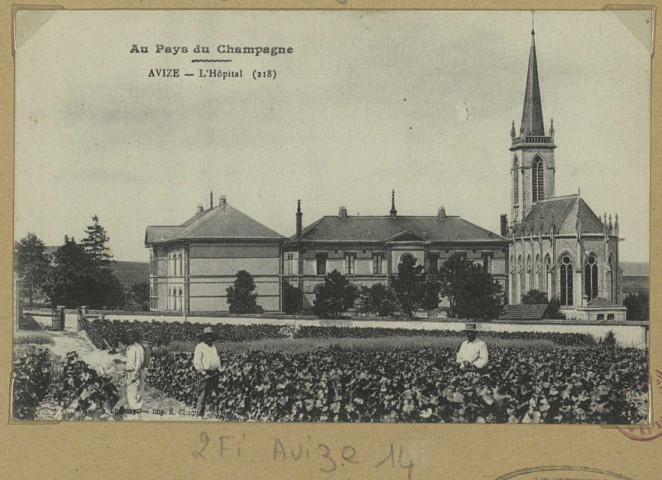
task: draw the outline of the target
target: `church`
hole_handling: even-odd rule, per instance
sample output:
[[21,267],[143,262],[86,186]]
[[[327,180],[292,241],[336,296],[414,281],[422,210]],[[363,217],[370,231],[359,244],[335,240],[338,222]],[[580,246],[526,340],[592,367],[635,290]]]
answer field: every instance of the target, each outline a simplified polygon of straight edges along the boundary
[[[555,143],[553,118],[546,132],[544,124],[536,55],[535,32],[531,31],[531,43],[522,117],[518,136],[513,121],[511,131],[511,223],[503,234],[509,239],[507,300],[510,305],[520,304],[523,296],[532,289],[546,292],[549,298],[558,298],[566,318],[582,320],[625,320],[625,307],[621,306],[621,272],[619,266],[619,232],[618,215],[600,218],[589,206],[579,192],[571,195],[555,196]],[[507,222],[502,214],[502,225]]]

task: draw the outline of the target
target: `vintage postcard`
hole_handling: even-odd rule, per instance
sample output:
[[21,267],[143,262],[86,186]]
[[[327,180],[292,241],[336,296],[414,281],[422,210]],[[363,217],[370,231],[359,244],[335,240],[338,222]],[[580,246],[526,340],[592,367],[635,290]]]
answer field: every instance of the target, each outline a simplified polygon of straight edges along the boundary
[[[192,461],[247,456],[259,434],[246,423],[275,424],[436,424],[475,424],[452,429],[468,435],[482,424],[540,424],[540,432],[562,425],[634,439],[655,436],[652,395],[656,387],[650,347],[651,132],[652,10],[552,11],[57,10],[16,8],[11,42],[15,61],[12,357],[10,428],[54,422],[82,424],[188,422]],[[266,455],[277,467],[306,457],[319,478],[417,477],[418,449],[404,441],[372,442],[371,458],[354,442],[334,447],[308,435],[308,440],[269,437]],[[590,462],[565,468],[540,463],[501,471],[502,478],[625,478],[629,472]],[[227,424],[233,435],[207,433]]]

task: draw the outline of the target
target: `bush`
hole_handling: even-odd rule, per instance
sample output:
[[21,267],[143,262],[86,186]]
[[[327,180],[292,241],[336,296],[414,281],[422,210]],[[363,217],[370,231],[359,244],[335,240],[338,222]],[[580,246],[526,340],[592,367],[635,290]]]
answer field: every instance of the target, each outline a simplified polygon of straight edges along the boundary
[[257,295],[253,293],[257,287],[250,273],[244,270],[241,270],[237,272],[233,286],[229,286],[226,290],[227,294],[227,301],[230,313],[237,313],[241,314],[252,313],[258,313],[258,307],[256,301]]
[[298,288],[293,286],[286,282],[283,282],[283,312],[287,314],[296,314],[300,312],[302,308],[303,292]]
[[355,303],[355,307],[358,312],[364,314],[373,314],[382,317],[393,316],[399,310],[399,306],[396,294],[394,290],[382,284],[376,284],[369,288],[364,286],[359,289],[358,298]]
[[628,294],[623,301],[623,305],[627,308],[627,320],[649,320],[649,295],[645,291],[640,293]]
[[30,347],[27,352],[17,357],[13,363],[12,386],[12,411],[14,419],[23,420],[33,420],[38,406],[47,394],[51,381],[51,360],[49,351]]
[[337,318],[341,317],[343,313],[351,307],[358,296],[357,288],[351,284],[348,280],[336,270],[335,270],[326,275],[324,285],[318,289],[314,302],[313,313],[321,318]]

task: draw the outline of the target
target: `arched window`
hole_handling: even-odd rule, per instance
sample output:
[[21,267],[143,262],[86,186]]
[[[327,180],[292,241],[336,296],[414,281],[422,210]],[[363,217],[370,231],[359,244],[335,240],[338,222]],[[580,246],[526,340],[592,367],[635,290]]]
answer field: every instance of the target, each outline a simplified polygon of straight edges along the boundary
[[532,187],[533,201],[534,203],[540,200],[544,200],[544,165],[543,161],[540,157],[536,157],[533,162],[532,175]]
[[610,254],[608,262],[609,264],[609,268],[607,278],[608,284],[607,286],[609,290],[610,294],[610,301],[616,301],[615,287],[614,282],[614,269],[615,267],[614,262],[614,258],[613,254]]
[[179,254],[179,275],[183,275],[183,255],[181,254]]
[[598,272],[597,259],[595,255],[589,255],[586,261],[584,268],[584,292],[589,301],[598,296]]
[[573,305],[573,268],[572,261],[569,256],[566,255],[561,258],[560,265],[560,301],[561,305],[569,306]]
[[527,292],[525,290],[526,286],[526,279],[525,275],[526,275],[524,263],[521,255],[518,255],[518,264],[519,282],[518,280],[519,286],[519,298]]
[[543,271],[542,274],[542,278],[541,289],[548,293],[548,298],[551,297],[552,293],[551,291],[552,287],[551,283],[548,280],[548,275],[551,275],[552,267],[552,261],[548,253],[545,258]]
[[535,268],[534,277],[536,281],[535,280],[534,288],[539,289],[537,290],[542,290],[543,281],[543,277],[544,275],[541,266],[540,259],[540,255],[536,253],[535,264]]
[[515,155],[513,166],[513,194],[514,198],[513,199],[514,205],[519,205],[519,163],[517,158]]
[[516,273],[513,255],[510,255],[509,271],[510,277],[511,286],[510,297],[510,301],[514,303],[516,298],[515,294],[516,290]]
[[531,290],[533,287],[533,273],[531,259],[530,253],[527,257],[527,265],[526,265],[528,280],[526,287],[527,291]]

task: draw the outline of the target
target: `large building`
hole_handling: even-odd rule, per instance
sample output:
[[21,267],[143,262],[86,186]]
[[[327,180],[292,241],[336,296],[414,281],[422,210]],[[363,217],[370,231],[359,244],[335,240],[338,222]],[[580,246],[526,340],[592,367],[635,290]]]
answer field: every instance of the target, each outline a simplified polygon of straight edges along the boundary
[[438,210],[437,215],[427,216],[408,216],[398,215],[393,192],[390,213],[383,216],[350,216],[345,207],[340,207],[338,215],[323,217],[303,229],[301,205],[298,204],[296,216],[296,233],[283,245],[283,276],[287,283],[303,292],[303,309],[308,310],[312,306],[317,288],[323,284],[325,275],[335,270],[344,275],[355,285],[371,286],[377,283],[387,284],[391,275],[397,274],[397,267],[405,256],[411,256],[429,272],[435,272],[453,253],[459,253],[469,260],[482,264],[504,287],[507,279],[506,258],[508,242],[505,238],[475,225],[457,216],[447,215],[444,206]]
[[512,188],[511,223],[508,236],[510,240],[508,267],[509,278],[508,299],[510,304],[519,304],[523,295],[533,289],[547,292],[549,298],[558,297],[568,318],[589,319],[624,319],[625,309],[620,305],[621,289],[619,262],[619,233],[618,216],[600,219],[579,194],[555,197],[555,148],[553,119],[546,133],[544,124],[536,58],[535,34],[532,30],[532,37],[522,118],[518,137],[513,121],[511,132],[511,172]]
[[210,195],[210,208],[205,210],[201,205],[193,217],[178,226],[147,226],[145,244],[150,250],[150,305],[152,311],[168,311],[184,313],[201,312],[226,312],[229,308],[225,291],[234,281],[239,270],[247,270],[255,280],[259,306],[265,311],[281,311],[280,248],[286,238],[264,226],[228,204],[225,197],[221,197],[218,205],[213,204],[213,195]]

